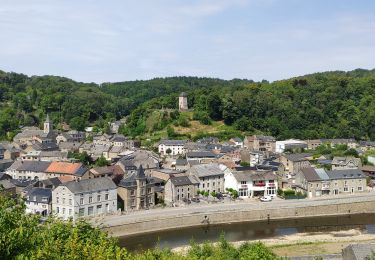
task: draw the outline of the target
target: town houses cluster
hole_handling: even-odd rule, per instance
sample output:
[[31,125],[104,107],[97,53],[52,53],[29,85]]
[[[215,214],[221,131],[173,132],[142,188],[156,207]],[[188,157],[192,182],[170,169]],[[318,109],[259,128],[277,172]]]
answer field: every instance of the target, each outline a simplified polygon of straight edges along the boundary
[[[187,206],[192,203],[216,203],[224,196],[228,196],[232,199],[250,199],[264,196],[277,197],[284,190],[292,190],[304,195],[306,199],[323,196],[350,195],[369,191],[368,179],[373,177],[375,169],[371,164],[375,163],[375,157],[368,156],[369,165],[362,165],[361,159],[351,156],[335,156],[329,159],[323,155],[317,158],[310,152],[324,144],[332,147],[344,145],[355,150],[360,154],[375,147],[375,142],[358,142],[352,139],[278,140],[271,136],[254,135],[243,138],[235,137],[225,141],[220,141],[214,137],[206,137],[195,141],[189,140],[162,140],[152,149],[141,148],[140,142],[117,133],[118,127],[113,123],[112,134],[95,134],[89,131],[69,131],[63,132],[54,130],[52,123],[47,115],[43,130],[33,127],[26,127],[14,137],[13,142],[1,142],[0,147],[0,193],[24,198],[27,212],[45,216],[52,215],[67,220],[111,214],[125,214],[131,211],[148,209],[161,206]],[[84,163],[71,154],[85,154],[91,159],[90,164]],[[106,166],[96,166],[95,161],[104,160],[108,161]],[[187,106],[181,97],[180,106],[187,110]]]

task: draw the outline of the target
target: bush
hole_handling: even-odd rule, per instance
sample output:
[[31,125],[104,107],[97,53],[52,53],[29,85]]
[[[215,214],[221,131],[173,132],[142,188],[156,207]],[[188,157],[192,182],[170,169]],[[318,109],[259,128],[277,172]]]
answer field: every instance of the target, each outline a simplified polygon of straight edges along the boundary
[[292,196],[296,195],[295,190],[289,189],[285,190],[283,192],[284,197],[285,196]]

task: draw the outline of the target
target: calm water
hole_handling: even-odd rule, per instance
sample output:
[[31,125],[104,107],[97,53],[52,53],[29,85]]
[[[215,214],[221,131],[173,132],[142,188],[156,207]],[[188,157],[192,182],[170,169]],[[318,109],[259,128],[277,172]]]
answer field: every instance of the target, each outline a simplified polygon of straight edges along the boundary
[[233,224],[212,225],[204,227],[196,227],[152,233],[142,235],[122,237],[119,240],[120,245],[125,247],[131,251],[141,251],[147,249],[156,247],[165,248],[172,248],[187,245],[192,238],[197,242],[212,241],[217,241],[221,233],[225,232],[225,238],[232,242],[246,240],[255,240],[265,238],[271,238],[283,235],[289,235],[299,233],[349,230],[354,228],[359,229],[366,233],[375,234],[375,214],[359,214],[361,215],[330,217],[318,217],[301,219],[297,220],[269,221],[237,223]]

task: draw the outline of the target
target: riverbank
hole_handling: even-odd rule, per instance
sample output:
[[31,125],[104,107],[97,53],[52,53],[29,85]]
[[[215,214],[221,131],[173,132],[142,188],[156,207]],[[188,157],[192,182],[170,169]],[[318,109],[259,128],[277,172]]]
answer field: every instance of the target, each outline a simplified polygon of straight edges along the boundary
[[[272,249],[273,252],[279,256],[288,256],[286,257],[294,256],[317,255],[337,254],[341,254],[341,250],[347,246],[354,243],[356,244],[361,243],[375,243],[375,234],[369,234],[362,230],[358,229],[350,229],[350,230],[323,232],[316,232],[312,233],[310,232],[281,236],[269,239],[259,239],[255,241],[260,241]],[[189,246],[184,246],[173,248],[172,251],[184,254],[188,250]],[[246,242],[254,242],[254,239],[249,241],[240,241],[232,242],[233,245],[237,247]]]
[[175,229],[182,229],[194,227],[201,227],[231,223],[253,222],[279,220],[292,219],[301,219],[314,217],[335,216],[345,216],[358,214],[375,213],[375,196],[367,195],[352,197],[332,197],[319,200],[274,201],[266,203],[255,202],[251,203],[217,204],[198,207],[180,208],[172,208],[135,212],[131,214],[116,216],[110,216],[99,219],[93,220],[93,224],[100,226],[111,235],[116,237],[125,236],[129,236]]

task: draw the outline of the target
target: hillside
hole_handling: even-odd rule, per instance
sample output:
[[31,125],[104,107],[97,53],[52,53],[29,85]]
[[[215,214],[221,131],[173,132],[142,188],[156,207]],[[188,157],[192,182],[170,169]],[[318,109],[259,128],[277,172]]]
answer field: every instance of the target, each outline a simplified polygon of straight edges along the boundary
[[[40,125],[48,112],[58,128],[63,121],[75,129],[81,129],[90,124],[102,129],[106,129],[106,122],[128,116],[128,125],[121,129],[123,133],[136,137],[155,139],[173,135],[177,138],[187,136],[199,136],[207,132],[227,135],[256,132],[274,135],[279,138],[318,138],[353,137],[357,139],[375,139],[375,70],[358,70],[348,72],[322,72],[270,83],[266,81],[256,82],[249,80],[224,80],[207,78],[187,77],[157,78],[152,80],[97,84],[76,82],[66,78],[51,76],[35,76],[29,77],[23,74],[0,72],[0,137],[10,139],[21,125]],[[188,103],[193,112],[179,114],[176,110],[178,94],[183,91],[187,92],[189,97]]]

